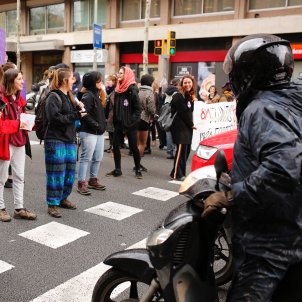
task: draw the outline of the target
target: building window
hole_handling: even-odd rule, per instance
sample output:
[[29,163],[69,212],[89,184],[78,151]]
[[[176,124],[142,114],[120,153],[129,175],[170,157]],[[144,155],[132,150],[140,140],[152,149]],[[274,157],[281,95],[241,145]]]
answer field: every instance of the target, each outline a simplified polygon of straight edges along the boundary
[[174,11],[173,15],[175,16],[194,15],[206,13],[217,13],[230,11],[234,11],[234,1],[236,0],[174,0]]
[[203,13],[214,13],[219,12],[234,11],[234,0],[204,0],[203,3]]
[[[143,19],[145,18],[146,0],[122,0],[121,7],[121,20],[123,21],[138,20]],[[150,18],[159,18],[160,16],[160,0],[152,0],[150,10]]]
[[279,8],[283,8],[293,6],[300,6],[302,5],[301,0],[269,0],[265,1],[261,0],[250,0],[249,3],[249,10],[264,9]]
[[42,79],[44,71],[48,69],[50,65],[51,66],[54,66],[62,62],[62,53],[60,52],[53,52],[49,51],[51,52],[34,52],[33,55],[33,77],[32,82],[34,83],[38,83]]
[[4,29],[4,32],[5,30],[7,36],[15,36],[16,34],[16,23],[17,15],[16,10],[10,10],[12,11],[1,12],[0,15],[0,28]]
[[29,13],[30,35],[50,33],[55,33],[64,32],[64,3],[59,4],[51,5],[40,7],[30,8]]
[[[73,27],[74,31],[79,31],[92,29],[92,26],[94,22],[94,0],[75,0],[73,6]],[[102,25],[106,24],[106,1],[104,0],[98,0],[97,19],[97,24],[101,24]]]

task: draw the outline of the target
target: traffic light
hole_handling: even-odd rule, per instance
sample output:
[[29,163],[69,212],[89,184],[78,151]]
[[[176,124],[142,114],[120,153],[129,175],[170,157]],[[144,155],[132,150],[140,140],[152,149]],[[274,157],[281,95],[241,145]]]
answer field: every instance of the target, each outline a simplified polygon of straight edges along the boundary
[[174,56],[176,53],[176,32],[174,31],[170,31],[168,32],[167,47],[167,51],[169,56]]
[[155,40],[154,43],[154,55],[159,56],[159,55],[163,55],[164,41],[162,40]]

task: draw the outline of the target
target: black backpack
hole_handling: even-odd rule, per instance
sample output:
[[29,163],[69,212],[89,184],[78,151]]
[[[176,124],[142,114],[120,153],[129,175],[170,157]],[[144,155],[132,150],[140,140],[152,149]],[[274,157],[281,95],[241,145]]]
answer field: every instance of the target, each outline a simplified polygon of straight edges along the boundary
[[[39,102],[35,110],[35,114],[36,116],[35,121],[36,135],[39,140],[40,138],[40,142],[45,139],[46,134],[49,126],[49,124],[46,117],[46,110],[45,110],[47,98],[51,93],[55,95],[60,102],[61,100],[57,93],[51,91],[51,92],[46,93],[45,92],[43,97],[40,97]],[[44,90],[43,91],[41,95],[43,94]],[[47,89],[49,88],[44,88]]]

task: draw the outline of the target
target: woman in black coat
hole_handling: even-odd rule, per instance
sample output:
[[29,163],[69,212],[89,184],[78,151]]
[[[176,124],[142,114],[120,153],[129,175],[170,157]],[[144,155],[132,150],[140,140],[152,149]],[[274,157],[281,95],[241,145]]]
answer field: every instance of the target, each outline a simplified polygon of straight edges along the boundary
[[133,71],[128,67],[124,66],[120,68],[118,75],[118,79],[114,97],[113,120],[114,127],[113,142],[113,149],[115,169],[105,175],[110,176],[118,177],[122,175],[121,164],[121,158],[120,147],[122,138],[126,135],[129,143],[129,148],[132,152],[135,165],[135,177],[140,180],[142,177],[140,161],[141,160],[139,151],[137,145],[137,134],[138,124],[140,120],[141,112],[141,108],[138,91]]
[[178,180],[183,180],[186,175],[186,163],[190,153],[192,137],[193,135],[193,129],[195,129],[193,121],[193,103],[196,98],[196,87],[194,78],[190,75],[186,75],[181,79],[180,86],[180,93],[175,94],[172,99],[171,104],[171,108],[172,114],[176,113],[176,116],[170,129],[174,143],[177,147],[176,154],[174,160],[174,165],[172,170],[170,174],[171,179]]

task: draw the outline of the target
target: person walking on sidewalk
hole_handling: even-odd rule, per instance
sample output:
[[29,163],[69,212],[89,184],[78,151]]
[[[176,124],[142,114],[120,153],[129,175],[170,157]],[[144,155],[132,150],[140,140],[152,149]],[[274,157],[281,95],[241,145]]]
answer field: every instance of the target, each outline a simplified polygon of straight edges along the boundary
[[[27,131],[23,130],[19,128],[18,131],[12,134],[4,134],[0,135],[0,221],[7,222],[11,221],[11,217],[6,210],[4,200],[4,185],[8,177],[8,168],[11,163],[12,169],[14,205],[15,208],[13,217],[17,219],[35,220],[37,216],[36,214],[24,208],[24,180],[25,160],[26,150],[25,146],[28,140]],[[25,112],[26,101],[21,97],[20,93],[22,90],[24,82],[22,74],[18,69],[8,69],[3,76],[3,90],[1,94],[2,101],[6,104],[1,116],[1,121],[10,120],[20,120],[20,115]]]
[[[84,104],[87,115],[81,122],[80,133],[81,149],[78,173],[78,187],[77,191],[82,195],[89,195],[92,193],[87,189],[105,190],[106,186],[101,184],[98,179],[98,174],[101,162],[103,158],[104,150],[104,134],[106,127],[106,122],[104,110],[100,97],[100,90],[102,87],[102,76],[97,70],[84,74],[83,79],[83,84],[84,92],[78,95],[78,99]],[[89,173],[90,177],[88,181],[88,188],[86,181],[86,176],[89,163],[90,161],[90,168]]]
[[121,166],[121,151],[120,153],[121,138],[125,134],[128,136],[129,148],[132,152],[135,165],[135,177],[139,179],[143,178],[140,169],[140,160],[141,160],[137,144],[137,131],[141,113],[141,107],[138,94],[138,90],[133,71],[128,67],[123,66],[119,69],[117,86],[115,90],[115,96],[113,116],[114,129],[113,150],[115,166],[114,170],[106,174],[106,176],[112,176],[117,177],[122,175]]
[[47,125],[45,136],[44,148],[45,152],[46,178],[46,199],[48,206],[48,214],[56,218],[62,217],[58,207],[69,209],[76,209],[76,205],[67,199],[71,193],[75,177],[76,163],[76,134],[75,121],[87,114],[79,111],[83,109],[82,102],[76,103],[72,93],[72,85],[74,81],[72,71],[68,68],[61,68],[52,71],[52,81],[50,87],[50,92],[47,97],[45,109],[46,113]]

